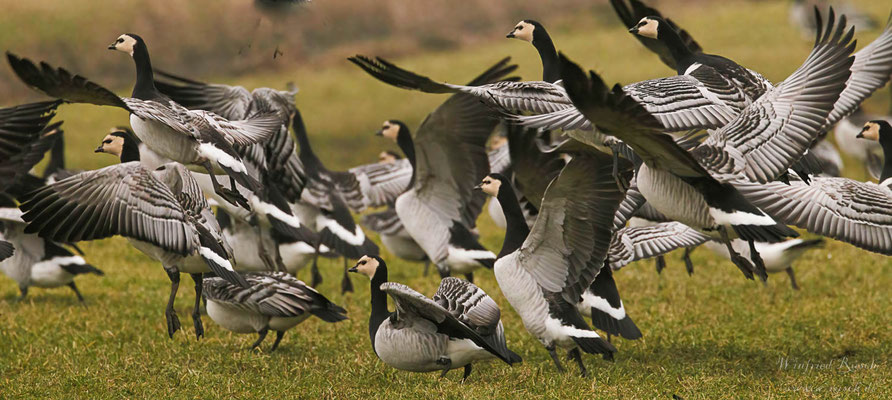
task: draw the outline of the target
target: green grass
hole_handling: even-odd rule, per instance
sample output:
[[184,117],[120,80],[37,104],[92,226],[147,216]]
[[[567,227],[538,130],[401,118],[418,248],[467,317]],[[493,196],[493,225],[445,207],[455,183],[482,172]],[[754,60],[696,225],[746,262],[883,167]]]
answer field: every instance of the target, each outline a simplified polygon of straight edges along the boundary
[[[614,363],[586,356],[590,378],[577,377],[574,364],[565,362],[571,374],[557,374],[545,350],[525,330],[488,271],[477,273],[477,283],[501,305],[509,346],[523,357],[525,363],[512,367],[497,363],[477,365],[467,385],[460,385],[458,370],[441,380],[434,374],[411,374],[391,369],[374,357],[367,334],[368,280],[353,275],[357,293],[339,295],[340,262],[324,262],[321,292],[347,309],[351,320],[333,325],[312,318],[287,334],[277,354],[248,351],[255,336],[228,333],[205,316],[206,339],[195,341],[189,317],[193,297],[190,279],[184,277],[176,307],[185,328],[171,340],[166,337],[163,311],[169,284],[162,269],[119,238],[82,244],[88,261],[107,271],[105,278],[85,277],[77,281],[88,302],[81,307],[67,288],[48,290],[34,288],[26,301],[16,304],[17,288],[10,279],[0,279],[0,398],[128,398],[139,397],[214,398],[245,397],[358,398],[384,395],[403,398],[671,398],[672,393],[686,398],[888,398],[892,344],[889,298],[892,281],[889,259],[832,240],[825,248],[808,253],[796,265],[801,291],[792,291],[785,275],[773,275],[766,286],[743,279],[735,266],[701,249],[694,253],[696,273],[688,278],[677,253],[669,256],[669,268],[657,276],[650,261],[630,265],[615,275],[627,309],[645,335],[638,341],[613,340],[619,351]],[[281,86],[291,79],[301,87],[298,101],[320,155],[330,166],[341,168],[372,161],[377,151],[392,146],[371,135],[385,118],[401,118],[414,127],[445,97],[408,92],[382,85],[346,63],[333,67],[303,66],[284,73],[260,73],[237,79],[201,76],[200,70],[189,73],[197,78],[254,86]],[[786,24],[785,4],[760,2],[663,8],[710,51],[725,55],[778,81],[797,67],[811,46]],[[549,23],[556,44],[574,59],[602,73],[608,81],[629,82],[671,73],[614,22],[603,8],[593,7],[594,12]],[[397,59],[400,65],[452,82],[464,82],[509,53],[521,66],[520,73],[531,80],[541,73],[535,52],[525,43],[496,38],[469,47]],[[92,106],[66,106],[59,116],[66,122],[70,166],[91,169],[112,163],[112,158],[91,153],[111,125],[126,123],[126,113]],[[421,265],[402,262],[386,254],[393,281],[403,282],[430,296],[436,290],[437,278],[421,276]],[[502,235],[485,214],[479,221],[485,246],[498,250]],[[888,105],[888,88],[866,104],[871,111],[882,112]],[[862,1],[859,5],[885,17],[888,5]],[[863,171],[847,159],[849,176],[863,178]],[[871,32],[860,35],[862,46],[877,35]],[[509,30],[516,21],[494,21]]]

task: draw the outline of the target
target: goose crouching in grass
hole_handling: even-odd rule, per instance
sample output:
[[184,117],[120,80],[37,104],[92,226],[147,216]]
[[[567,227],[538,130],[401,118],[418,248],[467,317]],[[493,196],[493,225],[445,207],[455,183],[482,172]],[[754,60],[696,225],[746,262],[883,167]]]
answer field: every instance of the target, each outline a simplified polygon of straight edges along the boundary
[[[507,348],[498,306],[485,292],[471,283],[457,278],[448,277],[443,279],[432,300],[404,285],[388,281],[387,264],[379,257],[364,256],[349,271],[365,275],[371,279],[371,314],[369,320],[369,333],[373,350],[382,361],[394,368],[412,372],[442,371],[441,378],[452,369],[464,368],[463,381],[470,375],[473,363],[497,358],[511,365],[522,361],[519,356]],[[388,311],[387,298],[388,294],[394,301],[397,309],[393,312]]]
[[[607,359],[617,350],[590,328],[580,313],[577,307],[603,267],[612,232],[611,224],[624,193],[614,178],[612,157],[591,148],[591,152],[575,154],[548,187],[541,202],[537,219],[532,228],[528,227],[510,183],[504,176],[497,174],[487,176],[478,187],[486,193],[500,199],[508,225],[503,245],[494,269],[495,275],[503,294],[522,319],[527,330],[545,346],[559,371],[564,372],[556,352],[557,347],[566,348],[571,359],[576,361],[583,376],[587,374],[579,349],[591,354],[604,354]],[[627,182],[631,175],[628,163],[621,159],[621,174]]]
[[181,273],[189,273],[195,282],[196,297],[192,316],[197,338],[204,333],[199,311],[203,273],[212,272],[234,284],[247,286],[247,282],[234,271],[230,262],[231,250],[223,239],[219,227],[203,194],[188,170],[180,164],[170,163],[150,171],[137,162],[127,162],[72,176],[28,194],[20,208],[24,213],[22,219],[28,223],[24,233],[36,233],[47,239],[68,243],[105,238],[117,235],[126,237],[135,248],[162,264],[171,282],[170,294],[165,312],[168,334],[171,338],[181,325],[173,307]]
[[347,319],[345,309],[334,304],[315,290],[289,274],[281,272],[244,273],[248,286],[234,285],[226,280],[216,277],[206,278],[203,283],[204,293],[207,300],[207,313],[217,324],[228,330],[238,333],[256,333],[260,336],[251,348],[256,348],[263,342],[270,330],[276,331],[276,339],[269,351],[276,351],[286,331],[296,326],[312,315],[330,323],[338,322]]
[[[27,296],[29,287],[52,288],[67,286],[72,289],[80,302],[85,301],[74,281],[76,276],[86,274],[105,275],[102,271],[89,264],[80,256],[74,254],[57,243],[33,234],[26,234],[24,230],[26,225],[21,218],[22,213],[18,208],[0,208],[0,238],[10,242],[0,240],[8,245],[8,250],[15,246],[15,252],[8,258],[0,257],[0,270],[18,283],[21,294],[18,300],[23,300]],[[0,254],[4,248],[0,244]]]

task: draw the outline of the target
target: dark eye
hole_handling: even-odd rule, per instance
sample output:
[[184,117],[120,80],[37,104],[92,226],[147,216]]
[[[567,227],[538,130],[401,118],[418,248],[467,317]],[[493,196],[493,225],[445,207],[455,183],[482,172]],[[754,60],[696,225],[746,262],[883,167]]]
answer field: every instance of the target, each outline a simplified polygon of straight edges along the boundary
[[360,261],[360,265],[365,265],[366,263],[366,261],[362,260],[364,261]]
[[519,30],[523,30],[523,26],[518,26],[514,29]]
[[109,140],[105,140],[104,139],[103,144],[109,144],[113,141]]
[[118,38],[120,39],[117,39],[116,43],[123,43],[124,40],[122,38]]

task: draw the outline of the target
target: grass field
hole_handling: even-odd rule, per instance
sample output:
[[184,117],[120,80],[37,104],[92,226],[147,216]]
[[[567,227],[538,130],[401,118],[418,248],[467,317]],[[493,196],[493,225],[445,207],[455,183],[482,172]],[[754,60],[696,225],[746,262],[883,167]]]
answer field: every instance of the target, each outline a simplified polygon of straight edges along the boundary
[[[340,261],[322,263],[325,280],[318,290],[347,309],[350,320],[330,325],[313,318],[288,333],[277,353],[247,350],[256,337],[225,332],[205,316],[206,338],[196,342],[189,319],[193,296],[190,279],[184,277],[176,307],[185,329],[168,340],[163,315],[169,282],[161,267],[130,247],[123,238],[83,243],[87,260],[107,272],[105,278],[85,277],[77,282],[88,302],[82,307],[68,289],[32,290],[26,302],[15,302],[18,291],[12,280],[0,278],[0,398],[354,398],[378,396],[401,398],[669,398],[674,394],[684,398],[888,398],[891,393],[892,261],[835,241],[807,254],[795,266],[802,291],[792,291],[785,275],[773,275],[766,286],[744,279],[732,264],[701,249],[694,253],[695,275],[688,277],[678,254],[669,255],[669,268],[658,276],[651,262],[638,262],[615,274],[626,308],[645,335],[638,341],[613,340],[619,351],[613,364],[592,356],[584,359],[592,376],[580,379],[573,364],[565,362],[571,374],[557,374],[543,346],[527,333],[488,271],[476,274],[477,283],[501,305],[509,346],[525,360],[514,367],[494,363],[477,365],[469,381],[462,386],[458,370],[439,380],[435,374],[411,374],[391,369],[374,357],[367,332],[368,280],[353,275],[356,293],[339,295]],[[415,127],[445,97],[404,91],[377,82],[346,62],[332,66],[303,65],[284,72],[261,72],[238,78],[205,76],[199,71],[176,71],[199,79],[251,86],[283,87],[290,80],[302,88],[297,98],[318,154],[334,169],[373,161],[375,154],[393,145],[371,135],[385,118],[400,118]],[[787,24],[786,2],[697,3],[697,7],[682,7],[683,2],[670,2],[661,8],[698,39],[707,51],[723,54],[778,81],[797,68],[811,47]],[[593,8],[601,11],[545,22],[558,47],[575,60],[602,73],[607,81],[630,82],[672,73],[620,28],[609,9]],[[541,72],[537,55],[527,44],[499,37],[446,52],[426,52],[396,59],[400,65],[449,82],[465,82],[505,55],[512,55],[525,79],[536,79]],[[111,157],[91,153],[110,126],[126,123],[126,114],[109,108],[67,105],[59,115],[65,122],[69,166],[90,169],[114,163]],[[431,296],[439,280],[421,275],[421,265],[394,260],[385,253],[393,279]],[[479,222],[483,243],[492,250],[500,248],[502,234],[484,213]],[[866,103],[869,111],[884,112],[890,104],[888,87]],[[864,0],[856,3],[883,21],[890,5]],[[96,55],[114,63],[129,63],[125,56],[98,49]],[[863,179],[863,169],[846,159],[848,176]],[[877,31],[858,34],[860,47],[876,37]],[[516,20],[492,21],[510,31]],[[307,270],[298,277],[309,280]]]

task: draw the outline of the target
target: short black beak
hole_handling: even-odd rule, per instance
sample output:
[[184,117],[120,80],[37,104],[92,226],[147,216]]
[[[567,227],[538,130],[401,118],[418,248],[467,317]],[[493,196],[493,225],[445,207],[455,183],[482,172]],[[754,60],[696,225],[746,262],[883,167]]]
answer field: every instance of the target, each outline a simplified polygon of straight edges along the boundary
[[473,190],[478,191],[482,190],[483,186],[482,188],[482,184],[483,183],[479,184],[475,186],[474,186]]
[[114,43],[110,45],[108,47],[109,50],[116,50],[116,46]]
[[637,34],[639,32],[639,28],[636,26],[629,29],[629,32],[633,34]]
[[95,153],[99,153],[104,152],[102,145],[98,146],[94,151]]
[[375,132],[375,136],[383,136],[383,130],[379,130]]
[[506,35],[506,38],[515,38],[515,36],[514,31],[511,32]]
[[864,129],[862,129],[856,136],[856,138],[863,138]]
[[354,267],[348,269],[348,272],[352,272],[354,273],[358,272],[357,267],[358,266],[354,266]]

